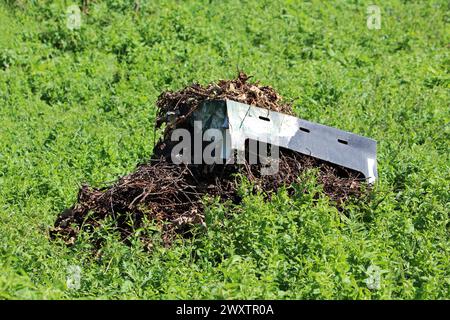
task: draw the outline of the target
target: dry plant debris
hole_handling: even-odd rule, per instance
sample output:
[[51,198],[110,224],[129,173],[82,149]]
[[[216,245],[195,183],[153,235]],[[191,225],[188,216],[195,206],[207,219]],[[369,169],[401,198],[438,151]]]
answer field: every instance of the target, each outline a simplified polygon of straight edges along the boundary
[[[50,233],[51,237],[61,236],[67,244],[73,244],[80,230],[90,230],[101,225],[105,217],[111,217],[115,222],[117,230],[125,242],[136,229],[144,226],[145,221],[153,221],[161,227],[163,244],[170,245],[176,234],[188,234],[192,224],[204,224],[203,210],[205,203],[205,196],[219,197],[221,201],[230,201],[237,205],[241,200],[238,192],[239,182],[236,173],[245,176],[254,185],[254,191],[263,191],[268,196],[283,186],[289,188],[297,181],[300,174],[306,170],[318,167],[318,182],[322,184],[324,191],[338,206],[353,196],[358,197],[362,195],[363,179],[356,173],[286,149],[281,149],[279,170],[277,174],[263,177],[260,173],[260,166],[247,164],[241,165],[176,165],[171,162],[165,149],[170,145],[169,134],[173,128],[187,126],[189,116],[203,101],[210,100],[228,99],[288,114],[294,114],[291,105],[282,102],[280,95],[271,87],[249,82],[249,77],[241,71],[235,80],[224,80],[205,86],[194,84],[176,92],[167,91],[160,95],[157,102],[158,111],[157,128],[166,125],[165,133],[156,146],[153,157],[145,164],[139,165],[135,171],[121,178],[111,186],[100,189],[83,185],[79,191],[77,202],[59,215]],[[153,245],[144,231],[140,236],[149,248]],[[169,124],[166,116],[169,112],[175,115],[175,121]]]

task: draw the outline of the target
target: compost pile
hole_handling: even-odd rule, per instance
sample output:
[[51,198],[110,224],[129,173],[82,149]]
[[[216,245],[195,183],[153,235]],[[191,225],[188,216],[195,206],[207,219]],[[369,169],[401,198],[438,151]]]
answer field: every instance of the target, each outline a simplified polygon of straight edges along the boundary
[[151,221],[159,227],[163,243],[169,246],[177,235],[188,235],[193,225],[204,224],[203,211],[208,199],[217,198],[237,205],[241,200],[239,193],[240,177],[245,176],[251,183],[254,192],[263,192],[268,197],[284,185],[289,192],[293,192],[292,184],[297,182],[301,173],[310,168],[318,168],[318,182],[322,184],[325,193],[339,205],[350,197],[362,195],[362,178],[356,173],[286,149],[280,149],[279,171],[273,175],[261,175],[260,165],[240,164],[218,164],[212,165],[200,164],[178,165],[171,162],[169,149],[171,145],[170,134],[173,129],[188,126],[187,120],[194,110],[204,101],[228,99],[288,114],[293,114],[292,105],[283,102],[281,97],[273,88],[250,81],[250,77],[240,72],[235,80],[224,80],[205,86],[194,84],[176,92],[169,91],[161,94],[157,100],[158,114],[156,127],[165,126],[164,134],[155,147],[153,156],[147,163],[138,165],[134,172],[123,177],[109,187],[97,188],[84,185],[79,190],[77,201],[72,207],[65,210],[58,216],[50,232],[51,238],[60,237],[68,244],[73,244],[81,229],[90,232],[101,226],[106,217],[114,222],[115,228],[125,242],[140,228],[142,229],[139,236],[149,249],[152,245],[151,237],[145,232],[145,223]]

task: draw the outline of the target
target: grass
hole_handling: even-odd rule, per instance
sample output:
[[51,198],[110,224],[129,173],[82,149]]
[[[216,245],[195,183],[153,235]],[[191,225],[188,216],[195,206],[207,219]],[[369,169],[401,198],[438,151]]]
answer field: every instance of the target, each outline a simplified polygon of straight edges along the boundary
[[[0,298],[13,299],[119,298],[166,299],[190,298],[309,299],[450,299],[449,143],[450,139],[449,76],[450,10],[447,1],[379,1],[382,22],[380,30],[369,30],[366,25],[368,1],[305,2],[295,1],[142,1],[138,14],[133,9],[133,1],[115,0],[91,2],[88,15],[83,15],[81,29],[67,30],[64,12],[71,1],[5,1],[0,4],[0,233]],[[75,202],[78,188],[84,181],[99,187],[131,171],[138,162],[147,160],[152,153],[156,98],[163,90],[180,88],[196,80],[202,83],[235,76],[237,67],[272,86],[293,103],[297,116],[377,139],[379,178],[370,203],[350,202],[340,213],[324,194],[311,173],[301,179],[296,197],[289,197],[282,190],[269,202],[260,195],[249,195],[243,182],[244,201],[237,211],[217,202],[207,208],[207,228],[198,227],[192,239],[179,240],[170,249],[157,245],[151,255],[143,251],[137,239],[132,246],[123,245],[108,224],[96,231],[108,238],[99,256],[93,255],[88,233],[82,235],[73,248],[48,240],[48,231],[58,213]],[[66,286],[72,266],[80,267],[80,288]]]

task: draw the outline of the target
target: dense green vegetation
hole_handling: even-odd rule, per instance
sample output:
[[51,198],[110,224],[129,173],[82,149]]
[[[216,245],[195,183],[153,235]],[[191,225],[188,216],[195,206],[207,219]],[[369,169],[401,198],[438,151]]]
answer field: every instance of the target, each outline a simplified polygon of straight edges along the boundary
[[[409,299],[450,298],[450,228],[449,205],[450,178],[449,37],[450,8],[447,1],[379,1],[382,22],[380,30],[369,30],[366,24],[368,1],[204,1],[141,1],[138,12],[132,0],[91,1],[88,14],[82,14],[81,29],[67,29],[65,12],[71,1],[1,1],[0,10],[0,298],[204,298]],[[236,76],[237,67],[275,88],[287,99],[293,101],[297,116],[374,138],[379,141],[378,159],[380,179],[369,203],[352,201],[340,213],[322,192],[312,172],[302,179],[296,196],[290,198],[282,190],[269,202],[260,195],[248,195],[245,182],[242,187],[245,202],[236,210],[218,203],[207,208],[207,227],[198,227],[193,239],[179,240],[169,249],[157,244],[151,254],[144,252],[138,239],[132,246],[123,245],[107,224],[97,231],[107,238],[104,248],[94,256],[88,234],[83,234],[72,247],[48,240],[48,230],[58,213],[75,202],[80,183],[102,186],[133,170],[136,164],[151,157],[157,94],[197,81],[203,83]],[[67,287],[68,268],[81,267],[79,289]]]

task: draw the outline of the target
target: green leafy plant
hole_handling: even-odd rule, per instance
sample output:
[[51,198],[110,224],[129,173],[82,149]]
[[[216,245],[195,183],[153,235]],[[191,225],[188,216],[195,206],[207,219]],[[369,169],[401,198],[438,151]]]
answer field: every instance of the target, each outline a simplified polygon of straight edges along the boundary
[[[367,1],[306,2],[294,1],[142,1],[138,11],[133,1],[91,1],[78,29],[70,30],[66,27],[66,8],[73,2],[61,1],[7,1],[0,4],[0,221],[0,298],[113,298],[175,299],[179,298],[332,299],[446,299],[450,298],[449,141],[449,95],[448,6],[446,1],[385,1],[380,4],[382,24],[380,30],[368,30],[366,22]],[[136,164],[150,158],[154,142],[155,102],[160,91],[178,89],[193,81],[204,83],[234,76],[238,67],[281,92],[302,118],[372,137],[379,141],[378,160],[380,178],[368,200],[350,201],[339,209],[325,196],[312,171],[298,180],[293,197],[282,190],[268,200],[261,194],[251,195],[248,183],[242,181],[242,204],[234,207],[207,199],[206,226],[197,226],[191,238],[178,238],[169,249],[156,242],[149,253],[138,239],[141,231],[158,235],[158,227],[149,223],[147,228],[137,232],[127,245],[105,223],[93,232],[104,241],[100,251],[95,249],[89,239],[93,235],[85,231],[71,248],[48,239],[48,230],[58,213],[73,203],[79,186],[84,182],[100,187],[133,170]],[[73,283],[69,270],[80,270],[80,286],[67,285]]]

